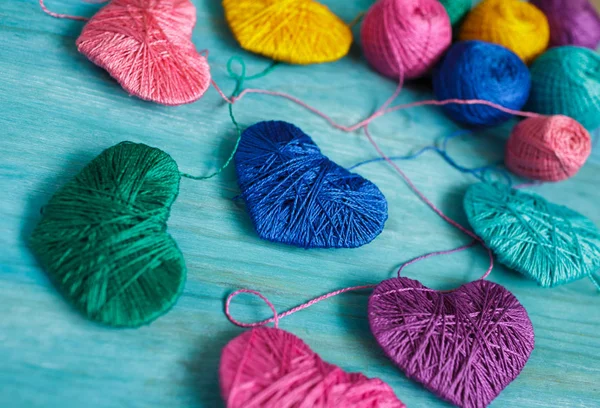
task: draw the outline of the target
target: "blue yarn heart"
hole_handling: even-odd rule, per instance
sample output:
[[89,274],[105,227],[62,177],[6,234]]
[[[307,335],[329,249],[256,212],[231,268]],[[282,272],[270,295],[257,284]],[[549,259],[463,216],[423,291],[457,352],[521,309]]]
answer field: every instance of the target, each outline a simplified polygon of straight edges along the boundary
[[592,274],[600,268],[600,232],[591,220],[566,207],[550,203],[540,196],[516,190],[502,184],[478,183],[469,188],[464,199],[464,206],[470,224],[474,230],[494,252],[501,263],[535,280],[543,287],[551,287],[589,276],[594,281]]
[[280,121],[267,121],[254,124],[243,132],[235,158],[238,183],[254,226],[260,237],[267,240],[308,248],[352,248],[361,246],[373,240],[383,229],[387,216],[387,203],[385,197],[373,183],[341,167],[324,156],[311,138],[294,125]]

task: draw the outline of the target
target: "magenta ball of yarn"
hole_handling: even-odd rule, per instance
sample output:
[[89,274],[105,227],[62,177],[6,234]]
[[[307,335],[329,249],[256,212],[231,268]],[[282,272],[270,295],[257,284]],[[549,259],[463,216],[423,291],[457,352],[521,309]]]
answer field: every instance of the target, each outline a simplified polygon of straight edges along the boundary
[[377,71],[386,76],[396,79],[401,77],[409,79],[418,77],[428,72],[439,59],[451,43],[452,29],[449,17],[443,5],[437,0],[379,0],[368,11],[362,24],[361,33],[362,46],[366,59]]
[[559,181],[567,179],[575,175],[584,164],[591,153],[591,137],[587,130],[577,121],[569,117],[561,115],[548,116],[527,118],[514,127],[506,146],[505,163],[508,168],[516,174],[530,179],[544,181]]
[[545,13],[548,19],[551,37],[550,44],[552,46],[575,45],[595,49],[600,42],[600,17],[591,3],[587,0],[532,0],[531,2]]

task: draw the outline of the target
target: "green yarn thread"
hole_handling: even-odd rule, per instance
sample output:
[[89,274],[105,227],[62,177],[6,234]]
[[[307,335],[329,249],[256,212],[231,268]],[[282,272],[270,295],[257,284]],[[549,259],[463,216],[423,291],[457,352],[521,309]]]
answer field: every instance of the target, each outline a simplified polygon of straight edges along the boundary
[[461,22],[464,16],[471,10],[472,4],[472,0],[439,0],[445,8],[450,18],[450,22],[453,27],[457,25],[457,23]]
[[600,232],[591,220],[566,207],[552,204],[540,196],[519,191],[499,183],[480,183],[471,186],[467,191],[464,201],[464,207],[470,224],[474,230],[495,254],[501,263],[535,280],[543,287],[551,287],[589,276],[600,291],[600,284],[592,274],[600,269]]
[[71,181],[55,194],[44,208],[42,218],[33,233],[30,243],[35,254],[55,285],[73,305],[92,320],[119,327],[136,327],[150,322],[168,311],[180,296],[185,282],[186,270],[183,257],[176,243],[165,230],[171,207],[178,194],[180,175],[176,162],[164,151],[141,144],[123,142],[104,151],[92,161]]
[[526,109],[535,112],[548,115],[560,114],[572,117],[589,130],[592,130],[600,126],[600,56],[595,52],[587,48],[572,46],[564,46],[550,49],[536,60],[531,67],[531,90]]
[[[227,64],[227,69],[230,77],[236,79],[236,86],[232,94],[232,98],[237,97],[243,90],[244,81],[251,80],[263,77],[272,71],[279,63],[276,61],[272,62],[267,68],[257,74],[247,77],[245,63],[241,57],[234,56],[230,58]],[[235,144],[233,149],[229,156],[221,167],[214,172],[206,176],[194,176],[187,173],[181,173],[181,176],[187,178],[195,180],[207,180],[216,176],[229,166],[238,148],[242,134],[241,126],[237,122],[233,113],[233,105],[230,103],[228,107],[230,119],[236,130],[237,136]],[[233,62],[239,62],[241,69],[241,73],[237,74],[233,68]]]

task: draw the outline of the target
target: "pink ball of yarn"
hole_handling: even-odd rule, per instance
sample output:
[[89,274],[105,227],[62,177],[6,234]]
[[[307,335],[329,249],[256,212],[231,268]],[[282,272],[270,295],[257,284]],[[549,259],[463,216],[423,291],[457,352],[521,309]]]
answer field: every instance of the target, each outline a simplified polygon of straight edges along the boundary
[[591,137],[587,130],[577,121],[569,117],[561,115],[528,118],[519,123],[512,132],[506,146],[505,165],[516,174],[533,180],[550,181],[558,181],[567,179],[576,174],[586,161],[591,151]]
[[409,79],[421,76],[429,71],[450,45],[452,36],[452,30],[449,17],[443,5],[437,0],[380,0],[369,9],[364,19],[361,30],[361,38],[364,54],[368,61],[377,71],[386,76],[396,79],[401,77]]

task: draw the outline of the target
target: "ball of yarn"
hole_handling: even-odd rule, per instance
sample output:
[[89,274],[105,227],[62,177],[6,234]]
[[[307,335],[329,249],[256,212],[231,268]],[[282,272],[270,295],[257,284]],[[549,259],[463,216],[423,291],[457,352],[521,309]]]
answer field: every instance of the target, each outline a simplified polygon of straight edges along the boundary
[[568,116],[576,120],[588,129],[592,130],[600,126],[600,56],[593,51],[583,47],[566,46],[552,48],[537,59],[530,69],[532,84],[529,99],[525,108],[534,112],[549,115],[559,114]]
[[267,121],[254,124],[243,132],[235,158],[238,183],[250,217],[259,236],[264,239],[306,248],[354,248],[369,243],[380,234],[387,219],[387,201],[376,185],[357,174],[351,173],[323,155],[312,139],[296,126],[282,121]]
[[536,7],[526,2],[519,0],[484,0],[473,9],[466,17],[460,29],[459,36],[460,40],[481,40],[500,44],[513,51],[527,63],[531,62],[547,48],[550,36],[549,26],[546,16]]
[[[451,99],[481,99],[496,103],[511,109],[520,110],[526,102],[528,97],[531,83],[529,70],[522,60],[513,52],[502,46],[481,41],[467,41],[454,44],[447,53],[439,67],[435,71],[433,77],[434,92],[438,100]],[[508,119],[511,115],[489,106],[481,105],[467,105],[449,104],[443,106],[444,111],[453,119],[462,123],[479,126],[486,125],[495,125]]]
[[470,225],[477,234],[495,254],[499,262],[535,280],[543,287],[552,287],[586,277],[596,272],[600,267],[600,231],[591,220],[569,208],[551,203],[540,196],[515,189],[501,183],[477,183],[468,188],[464,201],[464,208]]
[[600,42],[600,17],[592,4],[587,0],[532,0],[532,3],[539,8],[546,14],[550,28],[550,45],[554,46],[573,45],[585,47],[595,50]]
[[223,0],[225,16],[231,30],[241,47],[251,52],[260,54],[275,60],[295,64],[308,64],[328,62],[337,60],[348,54],[353,38],[351,29],[324,5],[312,0],[283,1],[279,0]]
[[472,6],[472,0],[439,0],[445,8],[449,16],[452,26],[454,26],[461,21],[465,15],[469,12]]
[[450,292],[441,292],[427,288],[417,281],[406,278],[396,278],[383,281],[375,289],[369,299],[368,314],[371,329],[377,341],[389,358],[410,378],[420,382],[435,394],[459,407],[468,408],[485,408],[521,372],[534,347],[534,333],[532,324],[525,309],[511,292],[500,285],[484,280],[478,280],[464,285]]
[[550,116],[527,118],[514,127],[506,146],[505,165],[516,174],[531,179],[545,181],[560,181],[571,177],[576,174],[586,161],[591,152],[591,138],[587,130],[575,120],[566,116],[555,115]]
[[361,31],[362,46],[366,59],[379,73],[394,79],[405,78],[409,79],[418,77],[428,72],[439,59],[450,44],[452,36],[452,29],[448,15],[441,3],[436,0],[378,0],[368,11],[363,20]]
[[183,257],[175,241],[165,230],[171,207],[178,194],[180,175],[176,162],[164,151],[141,144],[123,142],[104,151],[91,162],[70,182],[54,195],[43,209],[43,216],[33,233],[30,242],[33,251],[53,282],[67,299],[84,314],[92,319],[109,325],[123,327],[136,327],[150,322],[168,311],[180,296],[185,282],[186,271]]
[[298,337],[286,331],[275,328],[259,327],[245,332],[228,343],[222,352],[219,371],[221,391],[227,408],[284,408],[302,407],[327,408],[369,408],[373,407],[390,408],[406,408],[402,402],[398,400],[390,386],[379,379],[370,379],[360,373],[348,373],[336,366],[325,362]]

